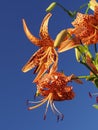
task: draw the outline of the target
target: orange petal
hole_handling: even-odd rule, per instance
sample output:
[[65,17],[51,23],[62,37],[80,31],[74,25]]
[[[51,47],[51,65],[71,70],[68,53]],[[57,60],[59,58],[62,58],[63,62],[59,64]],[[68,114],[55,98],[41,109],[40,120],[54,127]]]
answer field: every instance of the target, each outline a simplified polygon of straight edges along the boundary
[[97,4],[94,9],[94,15],[97,21],[98,21],[98,4]]
[[26,35],[29,40],[34,44],[40,46],[41,42],[40,44],[40,39],[37,38],[33,35],[31,33],[28,28],[24,19],[22,20],[23,24],[23,28]]
[[59,48],[58,49],[59,54],[60,53],[71,49],[76,47],[80,45],[80,41],[78,39],[74,38],[72,39],[68,39],[60,44]]
[[45,58],[46,52],[46,48],[44,47],[42,47],[34,53],[30,58],[27,63],[26,63],[22,69],[23,72],[26,72],[32,69],[36,66],[40,66],[41,63],[40,63],[43,58],[44,56]]
[[89,5],[90,5],[90,9],[92,9],[94,11],[95,6],[98,6],[98,2],[95,0],[90,0]]
[[35,66],[33,59],[34,59],[34,55],[31,56],[31,57],[25,65],[24,66],[23,65],[22,72],[26,72],[34,68]]
[[40,36],[42,39],[46,39],[47,41],[47,39],[52,40],[50,37],[49,33],[48,32],[48,24],[49,20],[52,15],[51,13],[48,13],[43,20],[40,28]]
[[37,82],[41,77],[47,70],[48,68],[45,67],[45,65],[41,65],[43,66],[40,68],[39,72],[36,77],[33,81],[33,82]]
[[34,68],[34,67],[39,65],[40,58],[43,57],[44,53],[45,52],[43,47],[42,47],[32,55],[28,61],[24,66],[22,69],[23,72],[26,72]]

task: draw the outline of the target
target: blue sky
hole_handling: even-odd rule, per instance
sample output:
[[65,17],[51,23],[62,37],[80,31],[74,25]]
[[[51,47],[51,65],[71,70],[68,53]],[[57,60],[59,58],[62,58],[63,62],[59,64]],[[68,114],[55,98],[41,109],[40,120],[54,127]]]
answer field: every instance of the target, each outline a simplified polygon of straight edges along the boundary
[[[72,84],[74,88],[76,95],[75,99],[71,101],[57,102],[56,101],[56,105],[59,109],[64,115],[64,120],[57,123],[55,115],[52,113],[50,107],[47,114],[47,118],[44,122],[43,118],[43,114],[45,109],[45,105],[32,111],[28,111],[25,103],[26,99],[33,99],[33,95],[35,91],[35,86],[32,82],[35,76],[32,74],[33,70],[25,74],[20,70],[29,58],[38,48],[29,42],[24,33],[22,25],[22,18],[25,18],[28,26],[33,34],[38,37],[40,25],[43,19],[46,14],[45,10],[52,1],[53,0],[20,0],[15,1],[13,0],[1,0],[0,7],[0,61],[1,59],[0,66],[0,129],[3,130],[40,130],[38,129],[45,130],[74,130],[97,130],[98,124],[98,110],[93,109],[92,105],[95,101],[95,99],[91,99],[87,96],[89,91],[93,92],[97,92],[97,90],[93,84],[89,82],[85,82],[83,79],[84,85],[78,85],[75,83]],[[76,75],[85,75],[89,73],[85,67],[76,62],[74,55],[74,49],[66,52],[59,55],[59,70],[64,70],[65,74],[69,75],[73,73]],[[57,6],[52,12],[53,15],[49,22],[49,33],[54,40],[59,31],[66,28],[71,27],[71,23],[72,19],[61,9]],[[89,1],[83,0],[68,0],[70,1],[62,0],[55,0],[66,8],[72,10],[76,10],[81,5]]]

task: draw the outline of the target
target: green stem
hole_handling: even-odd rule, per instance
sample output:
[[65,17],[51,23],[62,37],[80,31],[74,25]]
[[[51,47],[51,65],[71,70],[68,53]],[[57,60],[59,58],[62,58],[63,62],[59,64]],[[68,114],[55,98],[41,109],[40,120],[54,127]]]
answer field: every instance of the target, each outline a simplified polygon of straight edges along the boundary
[[[84,65],[84,67],[85,65],[87,69],[88,68],[98,79],[98,75],[94,72],[92,68],[89,68],[91,67],[87,65],[86,62],[85,54],[88,54],[89,55],[91,59],[93,59],[92,55],[89,50],[88,48],[87,51],[84,45],[84,49],[82,48],[77,47],[77,48],[81,54],[81,57],[84,59],[80,60],[80,63]],[[82,45],[82,47],[83,47],[83,46]]]
[[79,76],[76,78],[81,79],[85,79],[89,77],[89,75],[85,76]]
[[93,81],[95,79],[95,75],[94,74],[92,75],[88,75],[82,76],[78,76],[72,79],[75,79],[73,80],[78,79],[85,79],[91,81]]
[[73,80],[80,79],[84,79],[89,81],[93,81],[95,79],[95,75],[88,75],[84,76],[78,76],[73,78]]
[[83,8],[88,5],[87,3],[82,5],[83,6],[80,6],[78,10],[71,12],[73,11],[68,10],[60,4],[56,2],[56,4],[60,7],[67,13],[68,13],[69,16],[74,17],[76,16],[77,12],[78,12]]
[[60,4],[58,2],[57,5],[63,9],[66,13],[68,13],[69,16],[73,17],[73,12],[72,12],[68,10]]
[[88,14],[89,8],[90,10],[90,5],[88,3],[88,6],[85,12],[85,14]]
[[94,43],[95,53],[97,53],[97,45],[95,44]]
[[[88,5],[88,3],[84,3],[86,4],[81,5],[77,11],[77,12],[80,11],[80,10]],[[86,11],[88,8],[87,6],[87,8]]]

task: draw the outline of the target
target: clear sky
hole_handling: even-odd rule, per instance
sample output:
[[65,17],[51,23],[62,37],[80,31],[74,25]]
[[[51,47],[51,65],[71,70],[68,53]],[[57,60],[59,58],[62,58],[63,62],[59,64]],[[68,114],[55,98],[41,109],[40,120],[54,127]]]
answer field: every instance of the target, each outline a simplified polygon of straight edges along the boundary
[[[85,82],[83,79],[84,85],[77,85],[76,83],[72,83],[76,96],[72,101],[56,102],[56,105],[60,111],[64,114],[64,120],[57,123],[55,115],[54,115],[49,107],[49,111],[48,109],[47,117],[45,121],[43,120],[43,116],[46,104],[32,111],[28,111],[26,104],[26,99],[32,99],[35,91],[35,86],[32,82],[35,76],[32,74],[33,70],[25,74],[20,70],[29,58],[38,48],[33,45],[26,37],[23,30],[22,23],[22,18],[25,18],[28,26],[33,34],[38,37],[39,33],[40,23],[41,25],[42,20],[46,14],[45,10],[52,1],[53,0],[16,0],[18,1],[12,0],[1,0],[0,5],[0,61],[1,59],[0,66],[0,130],[98,130],[98,111],[92,107],[92,104],[95,103],[95,99],[90,99],[88,95],[89,91],[93,92],[97,92],[97,90],[93,84],[89,82]],[[85,67],[76,62],[74,55],[74,49],[66,52],[59,55],[59,70],[63,70],[67,76],[73,73],[78,76],[81,75],[85,75],[89,73]],[[71,27],[71,23],[72,19],[61,9],[57,6],[52,12],[53,15],[49,22],[49,33],[54,40],[59,31],[66,28]],[[66,8],[74,11],[81,5],[88,2],[88,0],[55,0]]]

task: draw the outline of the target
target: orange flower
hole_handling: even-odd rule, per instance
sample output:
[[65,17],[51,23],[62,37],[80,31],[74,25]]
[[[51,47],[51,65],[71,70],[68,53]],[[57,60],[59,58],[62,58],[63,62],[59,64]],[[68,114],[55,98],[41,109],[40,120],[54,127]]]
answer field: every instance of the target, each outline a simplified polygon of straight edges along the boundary
[[40,106],[46,102],[47,102],[46,110],[45,111],[44,118],[46,118],[46,114],[48,109],[49,103],[51,107],[51,108],[54,113],[55,114],[56,114],[58,118],[63,119],[63,114],[58,110],[54,104],[54,101],[58,101],[71,100],[75,97],[75,93],[73,91],[73,87],[71,86],[67,86],[68,82],[69,82],[73,80],[74,80],[79,83],[82,83],[79,79],[75,79],[77,78],[73,75],[70,76],[66,76],[62,73],[58,72],[53,72],[55,73],[50,73],[46,74],[38,81],[37,86],[37,91],[43,98],[42,100],[35,102],[29,101],[29,103],[37,103],[37,105],[29,107],[28,109],[31,110],[36,108]]
[[95,6],[94,15],[85,14],[79,13],[77,13],[77,17],[76,18],[72,23],[72,25],[76,28],[72,29],[72,33],[78,38],[80,39],[82,43],[87,45],[92,44],[96,44],[98,41],[98,6]]
[[37,77],[35,78],[34,82],[38,82],[37,81],[49,68],[51,65],[51,71],[55,71],[57,68],[58,59],[58,55],[56,51],[53,46],[54,46],[54,42],[51,38],[48,32],[48,22],[51,16],[51,15],[52,14],[48,13],[43,20],[40,28],[40,39],[37,38],[33,35],[31,33],[28,28],[24,19],[23,20],[23,25],[24,31],[28,39],[34,44],[40,47],[40,49],[36,52],[33,55],[22,69],[23,72],[26,72],[34,68],[35,66],[36,68],[35,70],[34,73],[38,73]]

